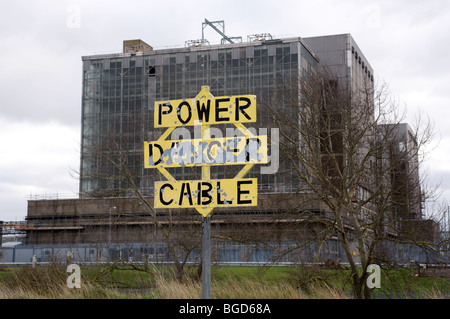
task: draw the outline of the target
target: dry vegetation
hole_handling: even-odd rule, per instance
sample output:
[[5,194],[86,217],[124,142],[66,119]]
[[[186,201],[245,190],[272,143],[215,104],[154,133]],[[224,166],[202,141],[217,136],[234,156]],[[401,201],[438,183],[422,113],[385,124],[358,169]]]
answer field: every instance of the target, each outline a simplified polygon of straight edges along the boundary
[[[35,268],[29,267],[4,269],[0,273],[0,299],[140,299],[144,298],[155,299],[201,299],[202,291],[202,283],[195,277],[195,267],[184,278],[183,282],[178,281],[174,271],[166,268],[152,267],[146,270],[137,268],[117,265],[113,267],[99,267],[82,270],[81,289],[68,289],[66,282],[68,274],[64,265],[56,265]],[[328,274],[324,277],[317,271],[308,271],[303,268],[293,267],[289,269],[268,271],[263,269],[226,269],[218,268],[212,271],[212,299],[344,299],[351,298],[351,294],[345,292],[338,283],[339,272]],[[447,297],[436,287],[423,294],[421,298],[440,299]],[[446,291],[447,287],[442,287]]]
[[[122,275],[110,277],[112,270],[103,268],[82,277],[82,284],[80,289],[69,289],[66,284],[67,274],[63,266],[53,265],[48,267],[12,269],[5,271],[0,279],[0,299],[33,299],[37,298],[54,299],[102,299],[135,298],[176,299],[200,299],[202,294],[202,283],[195,276],[187,275],[183,282],[178,281],[172,271],[153,268],[148,271],[139,271],[135,269],[121,270],[116,269],[115,271],[141,273],[138,280],[130,279],[129,275]],[[306,291],[302,290],[294,281],[290,284],[283,280],[278,282],[272,280],[266,281],[262,275],[259,279],[253,276],[235,276],[228,274],[218,280],[212,280],[212,299],[270,299],[347,298],[337,290],[325,285],[319,285]],[[128,282],[128,288],[123,282]]]

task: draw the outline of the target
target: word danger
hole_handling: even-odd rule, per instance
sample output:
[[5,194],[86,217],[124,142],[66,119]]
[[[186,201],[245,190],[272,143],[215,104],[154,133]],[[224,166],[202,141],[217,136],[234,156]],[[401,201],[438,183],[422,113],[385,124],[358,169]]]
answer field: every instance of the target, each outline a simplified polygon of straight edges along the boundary
[[149,142],[144,142],[144,168],[154,168],[158,166],[167,167],[195,166],[212,165],[235,165],[252,163],[257,164],[264,164],[268,163],[267,149],[267,136],[248,137],[239,137],[206,139],[180,140],[177,141],[169,140]]
[[163,101],[159,101],[155,102],[154,115],[155,123],[155,127],[191,126],[196,125],[196,122],[200,121],[204,124],[220,124],[235,123],[256,122],[256,95],[241,95],[239,96],[228,96],[214,97],[203,99],[186,99]]
[[155,208],[172,208],[209,207],[228,206],[226,207],[245,206],[257,206],[257,178],[249,178],[247,179],[232,179],[210,180],[174,181],[155,182]]

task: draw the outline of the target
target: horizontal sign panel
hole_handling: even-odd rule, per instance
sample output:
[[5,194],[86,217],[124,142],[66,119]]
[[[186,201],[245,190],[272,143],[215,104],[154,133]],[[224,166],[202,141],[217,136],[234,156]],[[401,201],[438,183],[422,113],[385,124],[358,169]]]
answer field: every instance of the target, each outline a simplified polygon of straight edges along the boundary
[[210,180],[172,181],[155,182],[155,193],[154,208],[200,208],[225,207],[248,206],[257,206],[257,178],[249,178],[247,179],[232,179]]
[[221,138],[182,140],[166,140],[160,141],[144,142],[144,168],[168,167],[210,166],[217,165],[239,165],[252,163],[257,164],[268,164],[267,149],[267,136],[241,136]]
[[237,123],[256,122],[256,95],[241,95],[235,96],[210,97],[197,99],[185,99],[162,101],[155,102],[154,113],[154,122],[155,128],[160,127],[167,127],[190,126],[204,124],[216,124]]

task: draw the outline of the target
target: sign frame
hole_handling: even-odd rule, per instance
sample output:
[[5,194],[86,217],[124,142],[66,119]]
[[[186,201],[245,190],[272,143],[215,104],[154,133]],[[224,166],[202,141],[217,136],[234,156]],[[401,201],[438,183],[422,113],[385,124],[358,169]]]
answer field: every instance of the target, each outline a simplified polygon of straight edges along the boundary
[[[175,128],[183,126],[194,126],[201,125],[202,141],[213,141],[209,134],[209,128],[211,124],[232,124],[242,132],[245,138],[250,139],[260,140],[262,145],[261,152],[257,154],[256,160],[240,161],[234,163],[220,162],[215,163],[211,165],[244,165],[233,180],[242,180],[255,164],[264,164],[268,162],[267,147],[267,136],[256,136],[241,123],[256,122],[256,95],[242,95],[214,97],[210,92],[210,87],[205,84],[195,98],[160,101],[155,101],[154,116],[154,128],[166,127],[167,128],[157,141],[151,142],[144,142],[144,168],[156,168],[169,182],[176,186],[180,183],[195,182],[200,181],[177,181],[166,168],[172,167],[201,166],[201,181],[210,181],[210,164],[200,160],[196,163],[166,165],[167,163],[160,165],[150,161],[150,145],[163,144],[172,144],[180,141],[166,140]],[[217,206],[191,205],[204,217],[209,216]],[[161,182],[155,182],[155,204],[160,191],[156,187]],[[257,199],[257,183],[255,179],[256,192]],[[258,160],[258,155],[262,155],[262,159]],[[160,147],[161,153],[166,152]],[[251,205],[256,207],[256,201]],[[218,142],[225,140],[214,139]],[[170,150],[174,148],[165,148]]]

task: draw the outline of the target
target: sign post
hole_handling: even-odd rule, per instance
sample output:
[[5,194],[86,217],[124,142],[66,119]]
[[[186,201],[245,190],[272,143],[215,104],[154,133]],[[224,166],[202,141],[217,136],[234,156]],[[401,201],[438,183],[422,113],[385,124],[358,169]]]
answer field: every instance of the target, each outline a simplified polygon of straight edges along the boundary
[[211,299],[211,242],[210,238],[211,224],[211,216],[202,217],[202,299]]
[[[154,127],[164,127],[168,128],[157,141],[144,142],[144,168],[157,168],[167,180],[155,182],[154,208],[195,208],[202,216],[202,299],[211,299],[211,214],[216,207],[226,207],[257,206],[257,178],[244,178],[255,164],[264,164],[268,163],[267,146],[267,136],[257,136],[248,130],[242,123],[256,122],[256,95],[246,95],[214,97],[209,90],[209,86],[203,86],[195,98],[155,102],[154,115]],[[201,180],[177,181],[166,168],[200,166],[202,171]],[[245,165],[233,179],[225,179],[219,180],[211,179],[209,168],[214,165]],[[176,127],[190,126],[201,127],[201,139],[166,140]],[[239,130],[241,136],[219,137],[212,138],[210,132],[210,124],[232,124]]]

